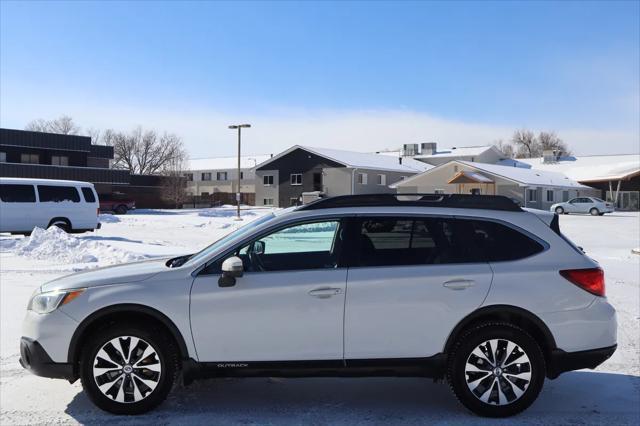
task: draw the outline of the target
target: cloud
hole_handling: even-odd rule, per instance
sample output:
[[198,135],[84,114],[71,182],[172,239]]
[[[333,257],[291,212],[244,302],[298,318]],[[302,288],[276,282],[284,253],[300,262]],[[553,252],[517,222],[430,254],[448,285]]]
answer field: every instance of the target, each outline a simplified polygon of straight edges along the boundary
[[236,151],[236,135],[226,127],[232,123],[249,122],[253,128],[243,131],[243,152],[250,154],[277,153],[295,144],[361,151],[371,151],[400,147],[403,143],[437,142],[439,147],[465,146],[487,144],[499,139],[509,140],[514,130],[518,128],[556,131],[578,155],[640,152],[640,137],[637,130],[554,128],[550,129],[526,124],[478,123],[450,119],[410,110],[367,110],[361,111],[289,110],[284,109],[246,115],[228,113],[206,108],[155,108],[131,106],[98,106],[56,103],[50,105],[40,104],[31,108],[2,108],[0,121],[4,127],[21,128],[33,118],[54,118],[64,113],[73,117],[81,127],[102,129],[111,128],[125,130],[139,126],[172,132],[181,135],[193,158],[234,155]]

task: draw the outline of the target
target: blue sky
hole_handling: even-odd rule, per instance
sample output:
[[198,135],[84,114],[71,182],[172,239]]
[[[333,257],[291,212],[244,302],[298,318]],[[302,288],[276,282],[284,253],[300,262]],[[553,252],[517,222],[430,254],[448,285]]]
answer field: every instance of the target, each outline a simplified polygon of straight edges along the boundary
[[2,2],[0,9],[0,125],[21,128],[31,119],[71,114],[83,127],[128,129],[138,125],[181,133],[194,157],[233,154],[232,138],[225,125],[235,120],[250,121],[255,127],[246,133],[248,152],[277,152],[294,143],[367,150],[398,146],[403,143],[435,140],[442,146],[483,144],[499,138],[508,139],[515,128],[556,130],[579,154],[640,151],[640,2],[393,2],[248,3],[196,2]]

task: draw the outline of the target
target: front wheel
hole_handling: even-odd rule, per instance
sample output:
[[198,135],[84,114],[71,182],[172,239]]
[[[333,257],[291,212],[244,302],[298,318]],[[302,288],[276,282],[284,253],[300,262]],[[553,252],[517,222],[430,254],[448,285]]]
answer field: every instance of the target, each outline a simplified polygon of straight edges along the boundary
[[478,415],[490,417],[505,417],[514,415],[526,409],[534,402],[542,388],[545,376],[545,364],[543,354],[538,344],[528,333],[516,326],[505,323],[484,323],[470,330],[458,339],[449,357],[447,372],[447,379],[452,390],[460,402],[468,409]]
[[177,351],[174,344],[157,331],[122,325],[114,325],[95,334],[85,346],[81,358],[81,379],[84,390],[95,405],[104,410],[116,414],[140,414],[149,411],[164,401],[171,389],[178,370]]
[[128,211],[127,207],[124,205],[119,205],[114,209],[114,213],[119,215],[123,215],[127,213]]

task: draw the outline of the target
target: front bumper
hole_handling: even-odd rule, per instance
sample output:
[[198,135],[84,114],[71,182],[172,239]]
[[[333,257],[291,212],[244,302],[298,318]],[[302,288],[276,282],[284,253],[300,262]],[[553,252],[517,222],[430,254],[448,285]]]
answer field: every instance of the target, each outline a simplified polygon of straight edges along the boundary
[[553,350],[551,354],[547,375],[552,379],[557,377],[564,372],[576,370],[585,368],[594,369],[612,356],[617,348],[617,344],[609,347],[575,352],[566,352],[560,349]]
[[20,344],[20,365],[35,375],[50,378],[54,378],[65,379],[72,383],[77,379],[74,373],[74,369],[72,364],[64,363],[59,363],[53,362],[51,358],[38,342],[26,337],[22,337]]

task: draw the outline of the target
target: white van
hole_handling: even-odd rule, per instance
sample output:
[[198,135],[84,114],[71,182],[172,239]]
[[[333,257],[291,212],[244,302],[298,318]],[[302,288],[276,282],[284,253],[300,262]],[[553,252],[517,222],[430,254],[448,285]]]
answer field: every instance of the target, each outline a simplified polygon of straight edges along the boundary
[[77,181],[22,178],[0,178],[0,232],[20,233],[29,234],[34,227],[47,228],[51,226],[56,226],[68,232],[77,232],[92,231],[101,227],[98,218],[99,208],[99,200],[92,183]]

